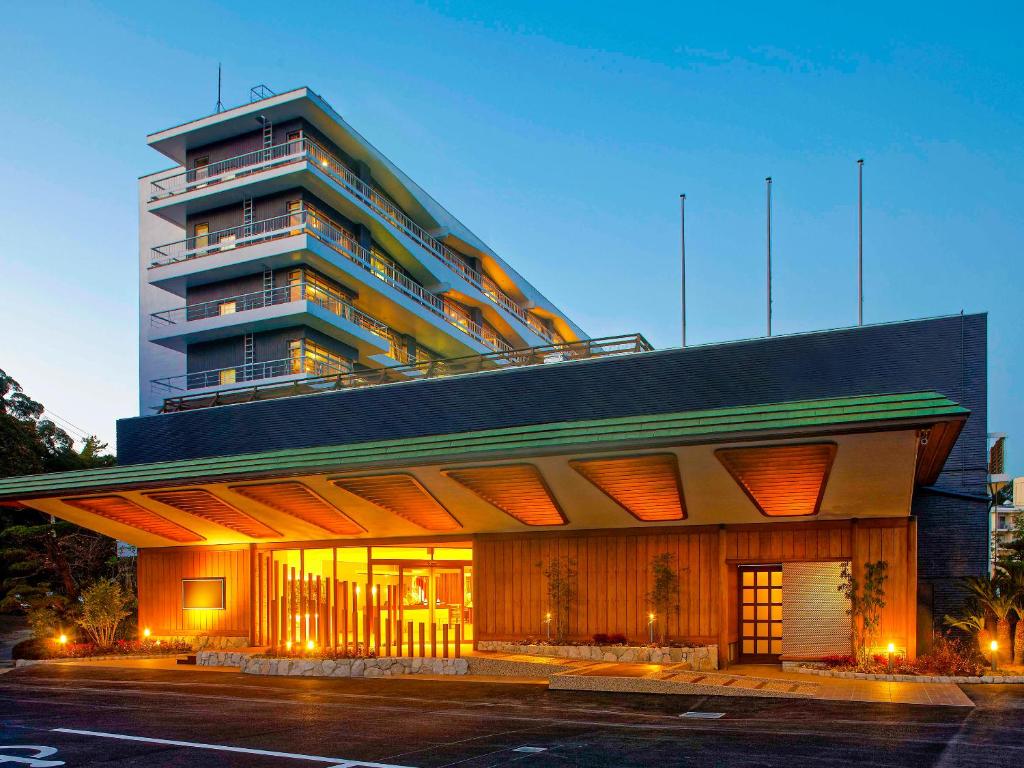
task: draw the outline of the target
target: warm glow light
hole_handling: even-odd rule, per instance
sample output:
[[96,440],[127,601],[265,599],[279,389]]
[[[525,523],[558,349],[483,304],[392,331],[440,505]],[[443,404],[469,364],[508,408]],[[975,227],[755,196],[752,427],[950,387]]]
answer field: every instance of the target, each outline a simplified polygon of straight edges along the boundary
[[323,167],[328,165],[328,161],[326,159],[322,160],[322,162]]
[[549,611],[547,614],[546,612],[545,620],[549,622],[551,621],[552,617],[551,613]]
[[895,647],[894,643],[889,643],[888,646],[888,653],[892,655],[895,651]]
[[309,640],[308,642],[307,640],[306,646],[307,650],[312,650],[315,648],[315,644],[313,640]]
[[292,646],[292,641],[288,640],[285,645],[286,649],[287,650],[291,650]]
[[146,638],[150,637],[151,633],[150,627],[149,629],[148,627],[143,630],[143,634]]
[[355,587],[355,591],[356,595],[359,595],[361,591],[360,587],[358,585]]
[[57,639],[57,642],[62,645],[66,644],[68,640],[67,636],[65,634],[61,634]]
[[654,622],[655,620],[655,615],[653,612],[648,615],[649,622]]
[[371,589],[371,593],[374,595],[378,594],[377,593],[377,586],[375,585],[373,585]]
[[990,649],[994,652],[998,650],[998,643],[996,640],[992,640],[990,644]]
[[160,646],[161,644],[161,639],[160,641],[159,639],[155,641],[155,645]]

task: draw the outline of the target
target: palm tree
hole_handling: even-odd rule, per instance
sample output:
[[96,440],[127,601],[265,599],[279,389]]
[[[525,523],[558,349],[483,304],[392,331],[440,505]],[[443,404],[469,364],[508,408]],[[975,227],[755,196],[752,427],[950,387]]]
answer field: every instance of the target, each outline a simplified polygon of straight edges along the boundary
[[1014,560],[1006,560],[997,567],[1000,575],[1006,586],[1008,592],[1012,593],[1014,599],[1013,612],[1016,616],[1016,626],[1013,643],[1013,664],[1024,665],[1024,561]]
[[1000,648],[1012,650],[1010,627],[1010,614],[1016,611],[1017,594],[1012,585],[1005,577],[966,577],[963,581],[965,588],[970,596],[989,613],[996,618],[996,638]]
[[977,637],[979,647],[984,648],[987,644],[988,637],[987,622],[987,611],[976,598],[969,597],[964,602],[958,615],[954,616],[946,615],[943,622],[949,626]]

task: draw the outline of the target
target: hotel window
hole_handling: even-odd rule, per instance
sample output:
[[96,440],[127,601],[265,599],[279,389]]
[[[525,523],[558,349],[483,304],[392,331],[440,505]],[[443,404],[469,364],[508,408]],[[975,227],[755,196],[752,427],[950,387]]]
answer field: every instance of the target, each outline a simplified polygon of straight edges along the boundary
[[209,156],[202,156],[194,159],[193,166],[192,181],[202,181],[208,178],[209,173]]
[[352,365],[351,361],[327,350],[314,342],[307,339],[295,339],[288,342],[290,366],[292,374],[305,373],[318,376],[324,376],[352,372]]
[[221,315],[234,314],[237,310],[237,303],[235,300],[231,300],[220,303],[218,307],[218,313]]
[[223,385],[233,384],[237,382],[236,370],[235,368],[221,370],[219,373],[219,384]]
[[287,201],[288,226],[292,228],[290,234],[295,235],[299,234],[302,223],[302,200]]
[[290,271],[288,277],[290,300],[294,301],[304,298],[338,315],[343,315],[345,308],[342,301],[351,299],[351,292],[313,270],[304,268]]
[[287,132],[286,139],[288,146],[286,150],[288,155],[300,152],[302,148],[301,142],[303,137],[303,133],[301,129]]
[[193,249],[202,249],[208,247],[209,243],[209,224],[205,222],[195,224],[193,228]]

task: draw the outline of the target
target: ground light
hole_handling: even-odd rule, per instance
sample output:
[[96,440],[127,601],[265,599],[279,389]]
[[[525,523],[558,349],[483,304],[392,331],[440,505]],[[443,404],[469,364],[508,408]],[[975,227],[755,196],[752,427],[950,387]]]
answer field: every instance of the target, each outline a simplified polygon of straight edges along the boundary
[[992,640],[990,644],[991,653],[992,661],[992,670],[994,674],[997,670],[997,665],[998,643],[996,640]]
[[653,646],[653,629],[656,618],[656,615],[652,612],[648,614],[649,636],[649,641]]
[[315,646],[315,645],[314,641],[310,640],[306,642],[306,649],[310,651],[314,650]]
[[547,637],[548,642],[552,641],[551,640],[551,627],[552,615],[549,611],[545,616],[545,621]]
[[148,627],[143,630],[143,636],[148,639],[151,635],[151,631]]
[[61,634],[57,639],[56,637],[56,642],[61,645],[66,645],[68,641],[68,639],[66,635],[65,634]]
[[895,651],[895,644],[890,642],[887,647],[888,657],[887,667],[890,674],[892,670],[893,655]]

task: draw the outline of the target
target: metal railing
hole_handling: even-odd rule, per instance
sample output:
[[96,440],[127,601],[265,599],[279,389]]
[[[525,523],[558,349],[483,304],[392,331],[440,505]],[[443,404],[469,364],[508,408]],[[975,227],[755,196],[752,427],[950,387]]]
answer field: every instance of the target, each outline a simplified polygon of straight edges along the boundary
[[196,303],[151,314],[151,323],[158,325],[168,325],[233,314],[296,301],[309,301],[387,341],[391,357],[404,363],[411,362],[408,352],[399,341],[400,335],[384,323],[361,311],[339,294],[304,281],[268,289]]
[[[320,392],[382,385],[422,378],[436,378],[473,373],[499,368],[549,364],[622,354],[651,351],[653,347],[641,334],[623,335],[455,358],[443,359],[398,366],[304,378],[290,382],[238,387],[227,384],[216,392],[200,394],[184,394],[165,398],[159,412],[172,412]],[[165,380],[157,380],[152,385],[159,387]]]
[[213,185],[275,166],[304,160],[309,161],[349,191],[355,198],[383,220],[396,228],[477,288],[494,303],[512,314],[536,333],[551,341],[555,341],[552,333],[541,321],[522,308],[489,277],[469,266],[461,256],[432,236],[373,186],[360,178],[356,173],[320,144],[308,138],[302,138],[247,153],[183,172],[151,183],[150,200],[157,200]]
[[193,237],[152,248],[151,269],[271,240],[301,234],[308,234],[318,239],[337,253],[383,281],[429,311],[492,349],[512,349],[511,345],[480,324],[472,321],[448,300],[430,293],[402,273],[387,259],[363,247],[344,229],[316,211],[305,209],[292,213]]
[[222,368],[188,373],[152,380],[151,385],[155,390],[175,390],[180,391],[221,386],[229,387],[237,383],[304,374],[315,379],[337,377],[351,372],[351,364],[347,367],[334,366],[320,358],[308,355],[297,355],[293,357],[275,360],[239,364]]

